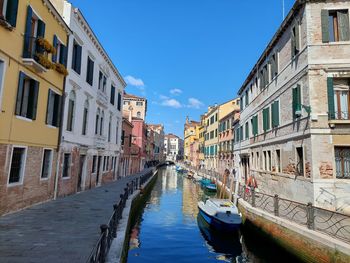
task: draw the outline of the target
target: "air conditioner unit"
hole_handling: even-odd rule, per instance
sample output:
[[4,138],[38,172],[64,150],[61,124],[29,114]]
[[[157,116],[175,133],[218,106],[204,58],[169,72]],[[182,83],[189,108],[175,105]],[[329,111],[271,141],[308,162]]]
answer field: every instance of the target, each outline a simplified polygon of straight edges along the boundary
[[299,117],[302,115],[302,111],[301,110],[297,110],[296,112],[295,110],[295,114],[298,118]]

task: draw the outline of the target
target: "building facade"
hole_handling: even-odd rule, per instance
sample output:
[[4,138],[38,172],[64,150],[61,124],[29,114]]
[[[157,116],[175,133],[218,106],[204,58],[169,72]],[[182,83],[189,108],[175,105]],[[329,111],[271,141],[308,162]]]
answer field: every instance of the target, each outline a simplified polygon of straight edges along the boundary
[[197,139],[198,141],[199,136],[197,126],[201,125],[200,124],[199,122],[191,120],[191,122],[187,116],[186,121],[186,122],[184,126],[184,161],[189,163],[190,165],[191,161],[191,155],[193,155],[193,152],[191,152],[191,148],[193,149],[192,143],[193,144]]
[[184,151],[183,153],[184,147],[184,141],[179,137],[173,134],[169,134],[165,135],[165,143],[164,141],[165,149],[166,149],[165,152],[167,152],[166,160],[174,161],[183,160],[184,156]]
[[350,78],[350,46],[349,1],[296,1],[294,6],[250,73],[239,91],[242,103],[240,121],[235,132],[239,138],[234,145],[235,157],[239,163],[243,180],[250,176],[255,176],[260,190],[305,203],[310,202],[317,206],[350,214],[350,158],[349,94]]
[[138,147],[138,151],[137,158],[139,161],[139,165],[140,165],[139,169],[141,170],[144,168],[147,161],[147,126],[145,122],[141,119],[137,118],[133,117],[135,118],[132,118],[131,122],[133,126],[132,134],[133,140],[133,144],[134,144]]
[[[72,32],[50,2],[46,0],[40,1],[1,1],[0,34],[0,162],[0,214],[11,212],[38,203],[46,201],[53,198],[56,189],[55,185],[57,153],[59,148],[59,139],[64,89],[64,83],[66,72],[68,37]],[[55,39],[60,39],[60,44],[55,43]]]
[[69,74],[66,81],[64,112],[62,127],[62,133],[58,182],[58,195],[63,196],[85,190],[116,179],[121,149],[121,142],[120,138],[122,125],[122,98],[126,84],[117,69],[100,43],[79,9],[75,8],[68,2],[64,0],[53,0],[58,10],[74,33],[70,38],[70,45],[68,49],[68,68]]
[[132,117],[141,119],[145,121],[147,112],[147,99],[142,97],[137,96],[130,94],[125,93],[124,96],[123,106],[123,110],[131,111],[132,113]]
[[165,137],[164,130],[164,126],[160,124],[150,124],[149,123],[148,128],[153,131],[154,137],[154,160],[157,161],[161,162],[165,160],[164,155],[164,143]]

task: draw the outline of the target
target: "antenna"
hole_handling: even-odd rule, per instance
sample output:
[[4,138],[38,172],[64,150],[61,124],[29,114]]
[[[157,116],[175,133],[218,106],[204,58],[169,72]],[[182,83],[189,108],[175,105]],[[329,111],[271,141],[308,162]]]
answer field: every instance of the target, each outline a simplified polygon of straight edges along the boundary
[[282,9],[283,15],[283,21],[285,18],[285,0],[282,0],[282,7],[283,11]]

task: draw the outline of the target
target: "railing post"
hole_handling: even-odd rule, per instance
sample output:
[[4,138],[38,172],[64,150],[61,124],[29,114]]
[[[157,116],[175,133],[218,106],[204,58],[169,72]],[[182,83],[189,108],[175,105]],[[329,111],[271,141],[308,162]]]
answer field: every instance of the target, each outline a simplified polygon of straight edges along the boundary
[[[124,188],[124,193],[125,191],[126,196],[123,197],[127,199],[128,197],[128,193],[129,189],[128,184],[127,182],[127,186],[128,187]],[[124,200],[123,199],[123,201],[124,201]]]
[[279,216],[279,197],[276,193],[274,196],[274,214],[275,216]]
[[311,202],[310,201],[307,205],[307,226],[308,228],[313,230],[314,228],[314,208]]
[[108,226],[105,224],[101,225],[100,228],[102,237],[101,241],[100,256],[100,262],[102,262],[102,263],[106,261],[107,247],[107,238]]
[[255,201],[255,190],[253,186],[251,189],[251,195],[252,199],[251,203],[252,207],[255,207],[256,206]]
[[119,205],[115,204],[113,206],[114,211],[113,218],[113,229],[112,234],[113,238],[116,238],[117,237],[117,233],[118,217],[118,206]]

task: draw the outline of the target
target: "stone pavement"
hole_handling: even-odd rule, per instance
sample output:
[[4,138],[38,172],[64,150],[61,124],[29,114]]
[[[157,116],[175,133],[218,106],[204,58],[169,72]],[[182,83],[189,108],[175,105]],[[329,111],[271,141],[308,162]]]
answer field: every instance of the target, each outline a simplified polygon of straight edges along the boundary
[[49,263],[58,262],[85,262],[99,239],[100,233],[100,225],[108,222],[113,212],[113,204],[117,203],[127,183],[137,177],[150,171],[151,168],[145,170],[141,173],[121,179],[115,182],[90,190],[81,193],[40,204],[18,212],[0,217],[0,263],[35,262],[51,262]]

